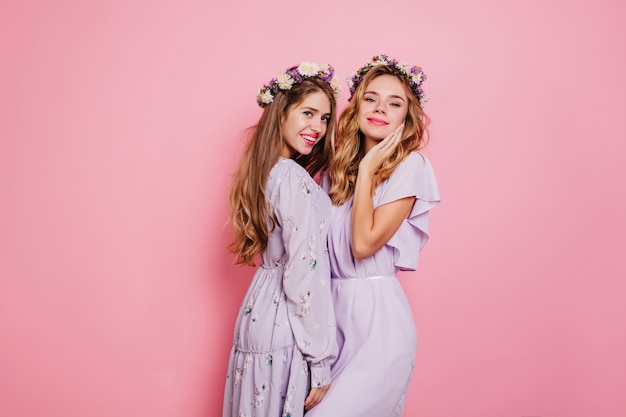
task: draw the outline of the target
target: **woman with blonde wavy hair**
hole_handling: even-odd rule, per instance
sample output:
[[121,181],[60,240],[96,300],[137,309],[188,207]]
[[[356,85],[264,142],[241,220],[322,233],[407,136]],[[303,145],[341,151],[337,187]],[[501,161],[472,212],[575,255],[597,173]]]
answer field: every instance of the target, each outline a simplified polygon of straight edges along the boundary
[[301,417],[306,409],[311,409],[321,401],[330,385],[330,366],[337,354],[336,329],[330,289],[330,274],[327,247],[327,236],[331,204],[327,195],[311,177],[326,167],[330,157],[335,126],[336,97],[340,90],[332,66],[303,62],[299,66],[290,68],[261,88],[257,97],[258,104],[264,109],[257,125],[251,129],[248,143],[233,179],[231,195],[231,219],[234,231],[234,239],[230,246],[239,264],[253,265],[257,257],[260,264],[254,275],[237,316],[227,375],[223,408],[223,417]]
[[429,159],[418,151],[426,145],[428,119],[422,108],[427,98],[421,86],[425,78],[421,68],[399,62],[384,55],[377,55],[348,80],[352,96],[339,119],[336,152],[322,183],[335,207],[328,236],[331,267],[331,283],[338,330],[339,355],[331,370],[332,384],[323,402],[309,413],[307,417],[401,416],[415,362],[417,337],[410,305],[396,277],[396,271],[417,269],[419,253],[429,239],[428,224],[429,212],[440,200],[435,176]]

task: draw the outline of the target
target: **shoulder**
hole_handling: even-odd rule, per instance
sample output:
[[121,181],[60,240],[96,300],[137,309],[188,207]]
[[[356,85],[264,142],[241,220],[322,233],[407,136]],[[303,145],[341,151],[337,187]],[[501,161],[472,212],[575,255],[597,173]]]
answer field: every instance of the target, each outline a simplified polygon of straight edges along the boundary
[[390,177],[381,183],[377,188],[375,196],[378,205],[385,204],[403,198],[412,196],[418,198],[431,198],[429,196],[437,194],[437,186],[434,174],[428,157],[421,153],[413,151],[396,168]]
[[271,175],[275,175],[294,172],[303,172],[309,175],[304,168],[294,161],[294,160],[282,157],[279,157],[278,161],[275,163],[270,172]]
[[309,180],[313,181],[308,172],[301,166],[298,163],[291,159],[280,157],[276,163],[272,168],[268,180],[268,185],[272,185],[273,183],[280,184],[286,181],[304,181]]
[[431,165],[430,159],[424,154],[417,151],[412,151],[405,159],[401,164],[406,166],[413,167],[413,169],[423,170],[430,169]]
[[330,199],[304,168],[294,161],[286,158],[281,158],[273,168],[267,183],[266,194],[275,213],[283,213],[283,215],[296,215],[306,217],[312,208],[321,215],[327,211],[330,211],[331,204]]
[[390,179],[396,181],[406,180],[407,178],[416,177],[428,177],[432,171],[432,166],[428,157],[422,153],[415,151],[413,151],[400,163],[391,176]]
[[299,190],[308,195],[319,189],[318,185],[304,168],[296,162],[291,159],[281,157],[274,166],[270,172],[268,180],[268,189],[277,192],[282,192],[279,190]]

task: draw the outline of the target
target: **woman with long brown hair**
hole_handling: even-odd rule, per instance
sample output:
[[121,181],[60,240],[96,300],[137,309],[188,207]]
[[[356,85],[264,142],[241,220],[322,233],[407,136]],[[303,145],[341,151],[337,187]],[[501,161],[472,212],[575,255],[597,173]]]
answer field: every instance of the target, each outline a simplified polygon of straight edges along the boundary
[[332,384],[322,403],[306,417],[354,417],[369,416],[384,417],[401,416],[414,366],[417,340],[411,307],[395,275],[398,270],[416,270],[419,252],[427,242],[429,211],[440,201],[436,180],[429,158],[418,151],[426,145],[428,118],[422,110],[426,97],[421,87],[424,77],[421,68],[399,62],[384,55],[377,55],[348,80],[352,96],[338,121],[337,148],[327,175],[323,179],[323,185],[335,206],[328,238],[331,266],[332,288],[338,331],[339,355],[332,368]]
[[257,97],[258,104],[264,109],[257,125],[251,129],[248,143],[234,177],[231,194],[231,218],[235,236],[230,247],[239,264],[253,265],[257,257],[260,262],[246,294],[237,317],[228,369],[223,408],[223,417],[297,417],[319,403],[328,389],[330,381],[330,366],[337,354],[336,329],[330,289],[330,275],[327,248],[327,236],[331,204],[327,195],[311,177],[327,167],[332,149],[331,138],[335,131],[336,102],[339,86],[332,66],[303,62],[299,66],[290,68],[261,88]]

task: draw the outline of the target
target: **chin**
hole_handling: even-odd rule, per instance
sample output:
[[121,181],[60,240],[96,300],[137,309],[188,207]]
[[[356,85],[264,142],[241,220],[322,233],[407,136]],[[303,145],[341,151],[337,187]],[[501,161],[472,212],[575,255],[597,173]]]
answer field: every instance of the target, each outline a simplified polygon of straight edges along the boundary
[[379,131],[371,132],[364,133],[366,137],[369,137],[376,141],[380,141],[382,140],[389,135],[389,134],[393,132],[391,130],[387,133],[383,132]]

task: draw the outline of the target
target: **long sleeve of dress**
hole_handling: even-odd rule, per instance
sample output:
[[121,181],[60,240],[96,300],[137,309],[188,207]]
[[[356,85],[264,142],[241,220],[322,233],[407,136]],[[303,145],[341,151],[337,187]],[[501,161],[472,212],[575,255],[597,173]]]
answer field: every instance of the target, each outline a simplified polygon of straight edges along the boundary
[[[306,172],[297,165],[287,171],[285,176],[281,178],[277,197],[274,201],[274,213],[278,222],[282,228],[282,238],[285,246],[286,256],[283,284],[290,322],[297,345],[310,366],[312,387],[320,387],[330,383],[330,366],[337,356],[336,327],[330,284],[330,273],[327,246],[327,230],[329,207],[328,197]],[[327,204],[322,211],[320,204]]]

